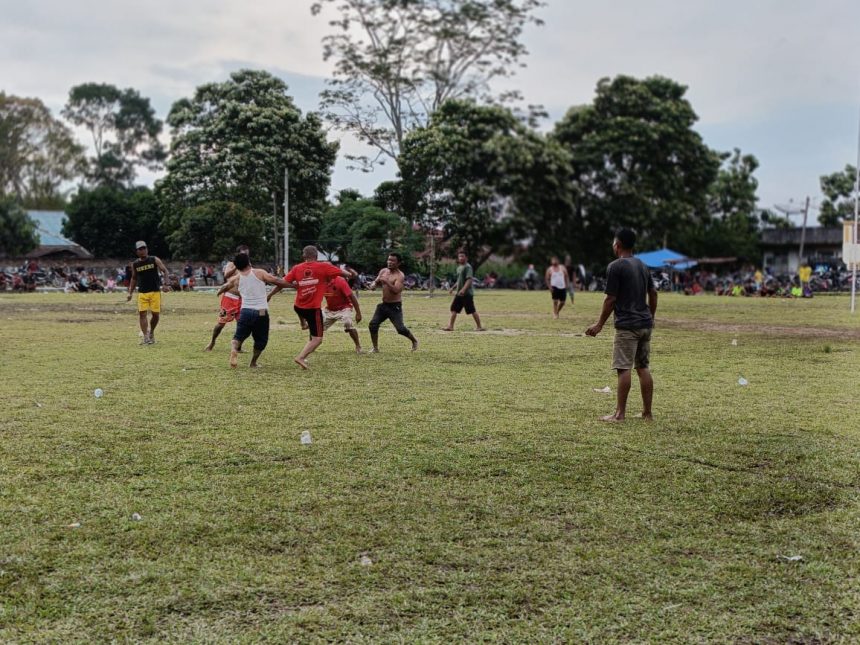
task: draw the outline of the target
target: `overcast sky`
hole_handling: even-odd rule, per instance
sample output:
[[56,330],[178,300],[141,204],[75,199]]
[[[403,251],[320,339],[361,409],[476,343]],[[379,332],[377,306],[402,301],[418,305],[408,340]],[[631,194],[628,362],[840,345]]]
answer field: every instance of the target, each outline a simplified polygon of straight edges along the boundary
[[[759,157],[760,205],[819,195],[818,177],[856,162],[860,105],[860,1],[848,0],[605,0],[601,3],[551,0],[539,14],[546,24],[527,31],[528,65],[512,82],[530,103],[545,105],[551,116],[547,128],[571,106],[591,101],[597,79],[624,73],[636,76],[662,74],[689,86],[688,97],[700,118],[697,128],[709,146],[725,151],[737,147]],[[0,0],[0,89],[14,95],[39,97],[58,114],[71,85],[93,81],[135,88],[150,98],[162,119],[174,100],[190,95],[197,84],[225,79],[230,71],[244,67],[263,68],[285,79],[300,108],[313,111],[331,66],[322,60],[320,41],[328,29],[324,18],[310,16],[310,0],[70,0]],[[334,175],[333,189],[356,187],[368,195],[379,182],[394,175],[390,167],[369,175],[347,170],[341,160]],[[356,142],[344,137],[341,152],[362,150]]]

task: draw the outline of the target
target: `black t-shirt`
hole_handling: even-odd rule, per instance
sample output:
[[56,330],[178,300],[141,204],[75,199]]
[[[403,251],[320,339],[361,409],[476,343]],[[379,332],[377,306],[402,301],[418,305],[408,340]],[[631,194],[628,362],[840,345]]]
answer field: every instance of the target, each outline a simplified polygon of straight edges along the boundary
[[609,264],[607,271],[607,280],[605,294],[617,297],[614,305],[615,323],[615,328],[633,330],[653,327],[653,322],[650,310],[647,303],[646,296],[652,287],[651,277],[647,268],[641,260],[633,257],[627,257],[618,259]]
[[161,286],[160,276],[155,256],[148,256],[134,262],[132,265],[133,271],[137,278],[137,288],[140,293],[146,293],[159,291]]

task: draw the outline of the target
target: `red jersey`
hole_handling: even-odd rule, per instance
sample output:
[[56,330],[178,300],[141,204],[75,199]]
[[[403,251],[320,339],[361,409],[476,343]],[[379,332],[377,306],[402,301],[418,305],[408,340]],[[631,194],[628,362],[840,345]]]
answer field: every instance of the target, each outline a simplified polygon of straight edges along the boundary
[[346,280],[340,275],[329,282],[325,292],[326,306],[329,311],[339,311],[353,307],[351,299],[352,292]]
[[340,269],[330,263],[314,261],[299,264],[293,267],[284,278],[286,282],[298,282],[295,302],[295,306],[304,309],[319,309],[326,290],[328,280],[341,275]]

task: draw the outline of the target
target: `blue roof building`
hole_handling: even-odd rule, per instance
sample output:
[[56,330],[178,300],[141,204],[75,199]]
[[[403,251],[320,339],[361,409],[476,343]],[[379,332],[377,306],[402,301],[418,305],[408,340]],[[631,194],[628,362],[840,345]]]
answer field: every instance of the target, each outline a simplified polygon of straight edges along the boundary
[[36,224],[41,244],[28,254],[28,258],[62,259],[69,258],[93,258],[92,254],[83,247],[66,238],[62,234],[62,228],[63,222],[66,218],[66,214],[62,211],[38,211],[32,210],[27,212],[30,217]]

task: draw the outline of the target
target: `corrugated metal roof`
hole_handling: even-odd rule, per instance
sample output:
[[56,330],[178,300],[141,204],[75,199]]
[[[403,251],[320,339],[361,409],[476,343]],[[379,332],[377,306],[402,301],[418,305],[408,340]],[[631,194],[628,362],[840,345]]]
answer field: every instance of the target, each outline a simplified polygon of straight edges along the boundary
[[76,244],[62,235],[62,223],[66,218],[66,214],[62,211],[41,211],[31,210],[26,212],[36,223],[40,239],[40,244],[46,246],[71,246]]

